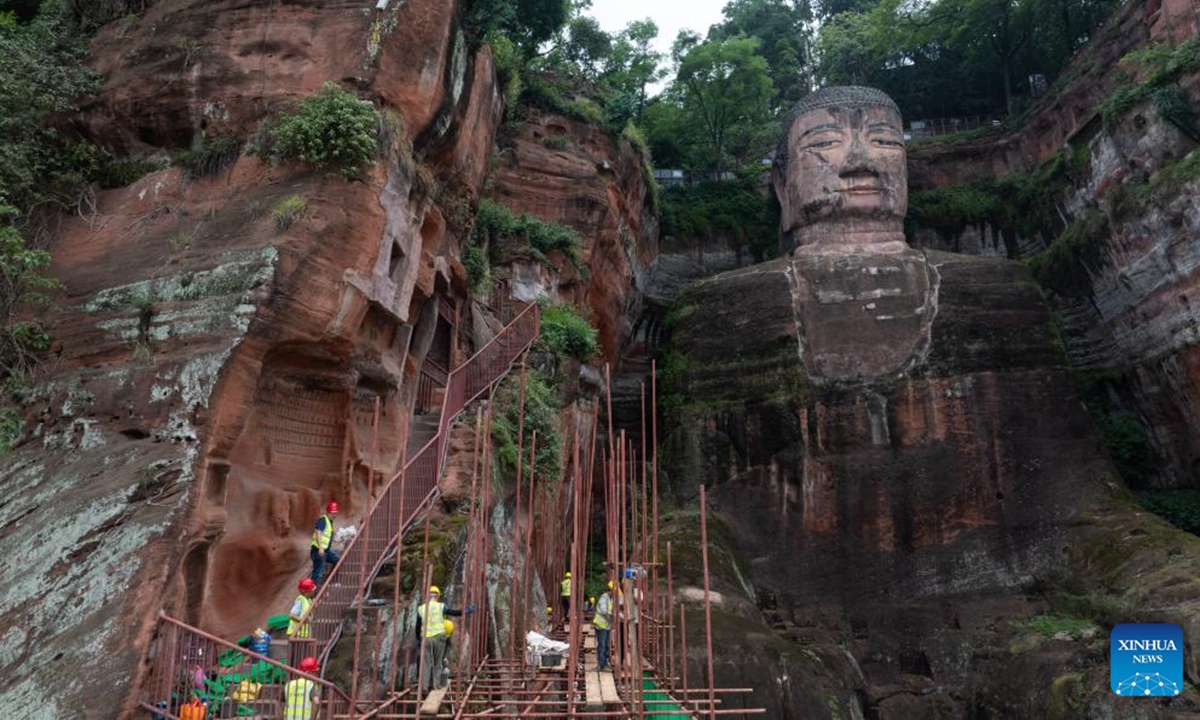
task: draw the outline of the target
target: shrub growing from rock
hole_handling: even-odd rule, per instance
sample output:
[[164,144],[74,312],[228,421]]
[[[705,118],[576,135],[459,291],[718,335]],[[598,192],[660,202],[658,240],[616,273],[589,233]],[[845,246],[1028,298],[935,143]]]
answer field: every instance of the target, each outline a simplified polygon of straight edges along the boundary
[[568,305],[551,305],[543,308],[541,319],[541,342],[560,357],[569,357],[581,361],[586,361],[597,353],[597,331],[589,322],[572,307]]
[[335,83],[327,82],[312,96],[302,101],[296,113],[284,117],[263,127],[256,139],[254,152],[261,156],[300,160],[322,170],[335,170],[348,180],[374,162],[379,152],[379,116],[373,104],[339,88]]
[[286,230],[304,215],[307,210],[307,204],[299,195],[291,195],[277,203],[272,212],[272,216],[275,223],[280,230]]

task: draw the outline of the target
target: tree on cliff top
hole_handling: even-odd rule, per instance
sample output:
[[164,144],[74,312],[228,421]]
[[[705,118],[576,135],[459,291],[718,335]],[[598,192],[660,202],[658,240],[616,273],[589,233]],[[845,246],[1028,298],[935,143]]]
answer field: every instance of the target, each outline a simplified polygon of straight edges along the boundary
[[[1051,80],[1120,4],[1119,0],[937,0],[919,5],[904,0],[838,1],[831,5],[819,3],[824,21],[816,40],[817,74],[822,84],[867,84],[886,90],[897,102],[907,118],[954,117],[1018,112],[1026,102],[1029,75],[1040,74]],[[828,7],[849,10],[825,17]]]
[[725,40],[710,41],[694,47],[683,57],[677,78],[681,89],[684,113],[703,127],[716,172],[719,178],[725,165],[726,154],[731,152],[739,165],[762,139],[757,137],[769,117],[772,84],[766,59],[757,54],[760,44],[756,38],[738,37]]
[[45,10],[28,23],[21,24],[12,13],[0,13],[0,138],[0,204],[17,206],[27,217],[35,207],[48,202],[74,206],[89,174],[94,170],[95,152],[92,147],[76,140],[60,120],[76,110],[78,98],[95,90],[98,85],[96,74],[81,66],[86,48],[67,30],[62,14]]
[[492,33],[502,33],[516,42],[526,57],[534,56],[541,45],[552,38],[566,23],[571,16],[571,0],[472,0],[467,8],[464,20],[464,28],[473,42],[480,43]]
[[774,91],[771,102],[774,109],[787,109],[809,91],[811,82],[807,58],[810,39],[809,25],[812,20],[812,11],[807,0],[731,0],[723,9],[725,20],[711,28],[707,40],[720,40],[741,36],[757,38],[760,42],[758,53],[766,60]]

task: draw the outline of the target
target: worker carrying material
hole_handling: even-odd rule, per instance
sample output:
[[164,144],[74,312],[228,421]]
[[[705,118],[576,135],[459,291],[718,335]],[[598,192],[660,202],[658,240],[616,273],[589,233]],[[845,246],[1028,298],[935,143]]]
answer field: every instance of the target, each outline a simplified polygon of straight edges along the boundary
[[325,564],[329,553],[334,535],[334,518],[338,514],[339,508],[337,501],[330,501],[326,507],[325,513],[316,520],[311,543],[310,555],[312,563],[312,570],[311,579],[315,585],[320,585]]
[[[299,677],[285,684],[285,705],[284,720],[314,720],[316,711],[319,705],[319,695],[317,691],[317,685],[313,680],[303,677]],[[316,675],[319,671],[318,661],[313,657],[306,657],[298,664],[298,670],[309,675]]]
[[610,670],[609,654],[610,650],[610,634],[613,623],[613,611],[614,605],[610,592],[613,587],[613,581],[608,581],[606,589],[597,602],[593,622],[596,633],[597,645],[597,664],[598,670]]
[[445,687],[445,682],[441,670],[443,666],[448,642],[446,617],[468,615],[475,611],[474,605],[469,605],[463,610],[449,608],[440,601],[441,594],[438,586],[434,585],[429,588],[426,602],[417,607],[418,620],[416,627],[418,638],[423,638],[424,650],[421,678],[421,692],[427,694],[432,687]]
[[569,571],[564,573],[564,578],[560,584],[560,592],[562,611],[563,623],[568,622],[570,609],[571,589],[571,574]]
[[287,632],[289,639],[307,639],[311,637],[311,631],[308,617],[312,606],[312,599],[317,587],[312,578],[303,578],[299,583],[298,588],[299,594],[296,598],[290,611]]

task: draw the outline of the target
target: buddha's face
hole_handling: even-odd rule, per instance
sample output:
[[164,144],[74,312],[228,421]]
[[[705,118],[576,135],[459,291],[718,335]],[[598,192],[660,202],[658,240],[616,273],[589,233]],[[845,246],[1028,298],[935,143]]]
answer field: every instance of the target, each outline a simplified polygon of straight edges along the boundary
[[830,221],[851,219],[900,220],[907,211],[907,173],[901,118],[897,112],[886,106],[844,108],[836,107],[814,109],[797,118],[790,129],[787,141],[788,156],[786,188],[780,194],[785,232]]

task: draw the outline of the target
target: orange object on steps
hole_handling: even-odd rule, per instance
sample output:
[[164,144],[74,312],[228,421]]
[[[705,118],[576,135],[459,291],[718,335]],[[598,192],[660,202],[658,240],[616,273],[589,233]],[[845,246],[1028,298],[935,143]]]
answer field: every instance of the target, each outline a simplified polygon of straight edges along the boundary
[[185,705],[180,708],[180,720],[204,720],[207,712],[207,706],[202,704],[198,699],[194,699],[192,703]]

